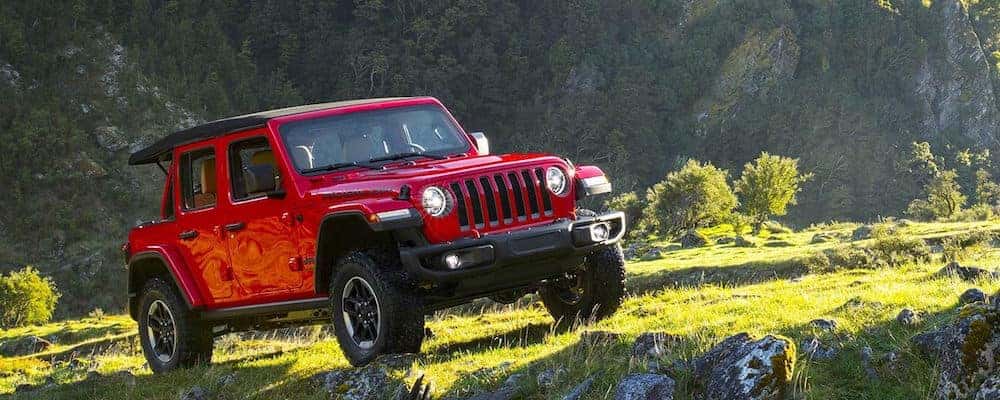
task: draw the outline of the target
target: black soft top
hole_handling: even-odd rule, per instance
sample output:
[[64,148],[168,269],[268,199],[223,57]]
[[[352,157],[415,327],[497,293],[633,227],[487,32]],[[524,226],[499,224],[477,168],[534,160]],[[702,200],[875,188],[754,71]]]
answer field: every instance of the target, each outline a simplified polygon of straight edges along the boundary
[[128,161],[129,165],[138,165],[155,163],[169,158],[171,151],[176,147],[237,132],[265,125],[268,120],[279,117],[321,110],[403,99],[404,98],[380,98],[334,102],[306,105],[265,111],[217,120],[175,132],[138,151],[132,153]]

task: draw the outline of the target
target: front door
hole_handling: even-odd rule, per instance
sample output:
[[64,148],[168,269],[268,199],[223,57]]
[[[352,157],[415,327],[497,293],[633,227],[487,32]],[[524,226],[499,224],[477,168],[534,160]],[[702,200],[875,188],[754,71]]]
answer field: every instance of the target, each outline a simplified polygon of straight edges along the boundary
[[233,296],[233,278],[232,271],[229,267],[229,257],[225,237],[219,229],[219,219],[216,178],[218,169],[214,147],[203,147],[182,152],[178,160],[178,177],[176,186],[171,180],[171,191],[175,187],[180,189],[174,198],[177,204],[178,246],[192,275],[203,293],[208,293],[211,303],[218,303]]
[[264,135],[251,137],[234,139],[228,146],[227,151],[231,209],[226,211],[222,227],[228,236],[228,244],[231,264],[240,287],[248,294],[270,293],[288,291],[300,287],[302,283],[302,267],[293,230],[295,222],[291,216],[287,201],[283,198],[268,197],[266,193],[248,192],[246,182],[247,166],[270,164],[276,173],[277,187],[282,187],[281,173],[270,144]]

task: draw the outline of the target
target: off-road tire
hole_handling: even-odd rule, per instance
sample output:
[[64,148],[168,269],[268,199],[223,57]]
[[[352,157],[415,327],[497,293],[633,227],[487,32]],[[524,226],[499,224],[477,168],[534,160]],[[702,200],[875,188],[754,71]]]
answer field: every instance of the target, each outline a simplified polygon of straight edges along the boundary
[[[401,353],[419,353],[424,336],[424,312],[420,300],[407,280],[397,252],[390,248],[378,248],[352,252],[339,259],[335,267],[335,274],[329,289],[332,308],[332,316],[335,335],[342,350],[349,362],[355,366],[364,366],[382,354]],[[371,348],[365,349],[359,346],[348,332],[344,316],[343,294],[346,285],[353,277],[359,277],[367,283],[373,291],[379,308],[379,321],[377,337]]]
[[588,323],[604,319],[614,314],[622,303],[626,295],[624,257],[620,246],[616,244],[595,251],[587,256],[580,269],[576,273],[580,280],[579,285],[583,292],[579,294],[579,301],[571,303],[564,301],[560,291],[567,290],[556,285],[544,286],[539,290],[539,294],[546,308],[556,321],[561,324],[567,324]]
[[[152,278],[145,283],[140,294],[140,309],[138,317],[139,340],[150,369],[155,373],[161,373],[211,362],[213,347],[213,336],[210,329],[199,322],[190,310],[174,285],[161,278]],[[148,331],[149,323],[149,309],[157,300],[166,306],[172,317],[176,330],[173,354],[168,361],[162,361],[155,355]]]

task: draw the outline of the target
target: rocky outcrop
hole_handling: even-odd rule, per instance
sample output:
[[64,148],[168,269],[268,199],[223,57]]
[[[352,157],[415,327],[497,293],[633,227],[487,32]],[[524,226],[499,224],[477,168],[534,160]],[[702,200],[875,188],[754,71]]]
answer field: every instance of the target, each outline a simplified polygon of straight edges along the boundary
[[992,83],[992,77],[987,58],[969,16],[967,9],[960,0],[941,0],[933,2],[931,9],[938,21],[940,36],[921,64],[915,76],[916,82],[915,94],[923,115],[922,127],[927,134],[933,135],[945,132],[958,132],[982,146],[993,147],[998,145],[997,130],[1000,125],[1000,116]]
[[46,350],[52,346],[51,342],[40,337],[34,336],[28,336],[9,340],[0,344],[0,355],[7,357],[13,357],[27,355],[41,352]]
[[940,270],[939,270],[938,275],[943,276],[954,276],[966,281],[973,281],[982,278],[995,278],[1000,277],[1000,274],[994,271],[989,271],[982,268],[971,266],[963,266],[953,260]]
[[694,361],[693,379],[697,385],[695,399],[730,400],[783,399],[788,389],[796,359],[796,347],[789,339],[770,335],[755,341],[749,334],[741,333],[725,340]]
[[677,241],[681,246],[683,248],[694,248],[706,246],[708,243],[708,238],[704,235],[692,229],[688,231],[683,235],[678,238]]
[[675,383],[672,379],[663,375],[651,374],[631,374],[624,377],[619,383],[615,391],[614,400],[647,400],[651,399],[664,400],[672,400],[673,398]]
[[940,373],[938,380],[935,397],[939,399],[966,399],[993,398],[990,393],[996,393],[996,383],[994,377],[1000,373],[1000,307],[979,303],[965,306],[960,312],[958,320],[942,329],[917,335],[912,340],[913,345],[922,352],[936,359]]

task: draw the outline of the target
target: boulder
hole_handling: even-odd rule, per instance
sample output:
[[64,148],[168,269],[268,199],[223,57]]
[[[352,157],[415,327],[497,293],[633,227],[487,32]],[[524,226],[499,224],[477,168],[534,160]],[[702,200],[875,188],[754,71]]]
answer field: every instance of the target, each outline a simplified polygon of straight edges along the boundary
[[646,332],[639,335],[633,344],[631,352],[632,357],[640,358],[643,357],[659,357],[663,355],[669,343],[677,341],[677,338],[665,332]]
[[839,350],[833,347],[823,344],[817,337],[813,337],[806,340],[801,343],[801,352],[814,360],[827,360],[835,358],[839,354]]
[[852,241],[856,241],[870,239],[875,227],[871,225],[862,225],[855,229],[852,233]]
[[599,374],[594,374],[589,377],[577,385],[568,393],[561,400],[578,400],[584,396],[590,389]]
[[742,333],[726,339],[694,361],[693,379],[697,387],[696,398],[720,400],[744,400],[783,399],[792,377],[796,358],[795,344],[786,338],[770,335],[756,341],[748,334]]
[[834,236],[828,233],[816,233],[809,242],[812,244],[817,244],[831,242],[837,240]]
[[14,357],[28,355],[38,353],[46,350],[51,347],[53,343],[43,338],[36,336],[25,336],[7,341],[0,344],[0,355],[7,357]]
[[960,304],[964,305],[979,302],[986,302],[986,297],[985,293],[981,290],[977,288],[970,288],[961,294],[959,300]]
[[982,268],[971,266],[963,266],[953,260],[940,270],[939,270],[938,275],[945,276],[954,276],[966,281],[973,281],[982,278],[997,278],[998,274],[986,270]]
[[865,371],[865,373],[869,380],[875,381],[879,380],[879,376],[873,362],[873,351],[871,347],[866,346],[861,349],[860,353],[862,364],[862,366]]
[[646,261],[659,259],[663,257],[662,253],[662,249],[657,247],[653,247],[646,252],[639,260]]
[[133,387],[137,385],[137,379],[135,375],[131,372],[126,370],[121,370],[123,371],[118,371],[112,374],[114,378],[123,382],[126,386]]
[[810,321],[810,325],[818,329],[823,331],[832,332],[836,330],[837,324],[836,320],[830,319],[815,319]]
[[916,313],[912,310],[908,308],[903,308],[896,317],[896,321],[901,324],[907,326],[911,326],[915,325],[919,322],[919,318]]
[[198,386],[194,386],[186,391],[181,395],[180,400],[208,400],[209,398],[208,394],[205,390]]
[[223,376],[219,378],[218,382],[218,386],[223,387],[228,386],[232,384],[236,381],[237,375],[238,374],[234,372]]
[[922,339],[914,342],[925,353],[935,355],[940,373],[936,390],[935,397],[941,399],[968,399],[976,396],[989,377],[997,375],[1000,371],[1000,308],[982,303],[973,303],[962,308],[957,321],[935,332],[921,335]]
[[623,255],[626,260],[633,260],[639,258],[639,252],[641,248],[640,244],[636,242],[630,242],[623,250]]
[[985,381],[979,388],[974,400],[991,400],[1000,399],[1000,374],[994,374]]
[[735,243],[736,239],[735,237],[723,237],[716,240],[716,244],[722,245]]
[[737,247],[748,248],[757,247],[756,243],[743,237],[744,236],[737,236],[734,242],[734,246]]
[[537,375],[536,380],[539,387],[544,388],[549,388],[553,387],[561,381],[567,373],[566,367],[561,367],[556,368],[552,368],[544,370]]
[[95,129],[94,135],[101,147],[110,152],[115,152],[127,148],[129,144],[124,134],[120,128],[113,126],[102,126]]
[[510,400],[518,397],[522,387],[522,382],[525,376],[522,374],[513,374],[506,379],[496,391],[482,394],[469,398],[469,400]]
[[680,244],[682,248],[694,248],[706,246],[708,243],[708,238],[704,235],[700,233],[693,229],[687,231],[684,235],[680,236],[676,241]]
[[663,375],[653,374],[628,374],[619,383],[615,391],[614,400],[649,400],[653,399],[662,400],[672,400],[675,387],[675,383],[673,379]]
[[365,367],[351,370],[328,372],[315,375],[312,380],[320,385],[334,398],[346,400],[358,400],[375,398],[382,394],[405,390],[405,386],[391,378],[385,366],[373,363]]

